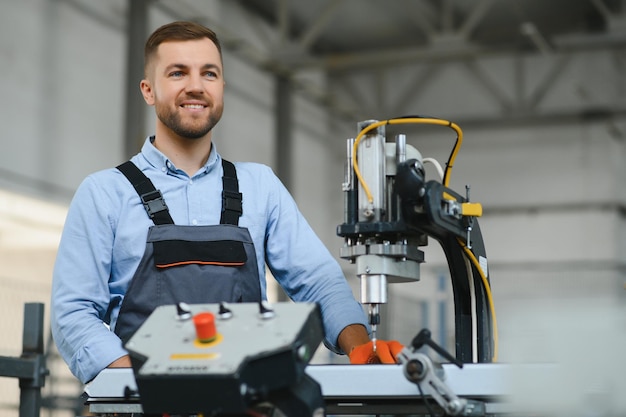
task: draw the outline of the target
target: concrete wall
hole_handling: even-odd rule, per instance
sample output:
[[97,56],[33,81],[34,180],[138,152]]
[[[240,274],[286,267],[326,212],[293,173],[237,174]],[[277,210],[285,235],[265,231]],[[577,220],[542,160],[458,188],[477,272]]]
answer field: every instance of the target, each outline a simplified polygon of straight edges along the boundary
[[[124,66],[124,33],[118,29],[98,22],[71,6],[69,2],[54,2],[39,0],[28,0],[21,2],[3,2],[1,6],[2,40],[0,40],[4,81],[0,83],[2,128],[0,163],[3,183],[29,191],[53,194],[66,200],[87,173],[110,165],[120,159],[122,123]],[[116,22],[123,24],[121,18]]]

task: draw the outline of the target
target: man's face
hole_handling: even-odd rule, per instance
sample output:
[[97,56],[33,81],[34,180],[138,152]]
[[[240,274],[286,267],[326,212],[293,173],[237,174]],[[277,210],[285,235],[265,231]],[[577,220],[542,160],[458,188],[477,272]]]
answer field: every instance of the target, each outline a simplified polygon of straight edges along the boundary
[[209,39],[165,42],[159,45],[157,52],[147,70],[147,79],[141,81],[141,89],[147,104],[155,106],[159,126],[180,137],[194,139],[201,138],[208,134],[220,119],[223,111],[223,98],[224,86],[223,69],[220,54],[214,43]]

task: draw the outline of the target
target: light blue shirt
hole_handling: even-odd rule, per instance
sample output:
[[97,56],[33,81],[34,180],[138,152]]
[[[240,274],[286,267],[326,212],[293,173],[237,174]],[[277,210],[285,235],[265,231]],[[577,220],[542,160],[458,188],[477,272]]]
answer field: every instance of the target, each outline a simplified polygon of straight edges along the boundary
[[[83,382],[89,381],[114,360],[126,354],[118,337],[113,332],[124,295],[144,253],[148,228],[153,225],[132,185],[117,169],[109,169],[89,175],[78,188],[70,206],[62,235],[54,270],[51,303],[51,328],[58,349],[74,375]],[[262,295],[266,299],[265,262],[286,293],[295,301],[318,302],[322,311],[327,345],[338,353],[337,337],[347,325],[358,323],[368,326],[362,307],[354,298],[338,264],[304,219],[291,196],[269,167],[255,163],[235,163],[240,190],[243,195],[243,213],[238,225],[249,229],[256,251]],[[206,165],[190,178],[147,140],[140,153],[131,159],[162,193],[175,225],[219,225],[221,212],[222,173],[221,158],[213,146]]]

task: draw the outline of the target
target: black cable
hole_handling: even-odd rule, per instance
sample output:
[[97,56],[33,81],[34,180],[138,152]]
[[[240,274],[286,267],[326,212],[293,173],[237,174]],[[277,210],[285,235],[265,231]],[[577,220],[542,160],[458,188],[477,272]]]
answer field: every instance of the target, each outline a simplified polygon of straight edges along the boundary
[[437,417],[434,412],[428,401],[428,400],[424,394],[420,384],[418,383],[416,383],[417,386],[421,397],[431,417]]
[[[442,180],[445,185],[448,177],[449,172],[452,170],[453,166],[450,162],[454,154],[459,141],[459,137],[457,133],[456,140],[449,157],[446,163],[446,168],[444,171],[444,175]],[[440,118],[428,116],[420,115],[404,115],[406,116],[401,116],[390,119],[387,119],[387,126],[392,120],[396,120],[412,118],[423,119],[427,118],[441,120],[445,120]],[[448,127],[452,127],[452,122],[448,120]]]
[[454,154],[456,148],[459,141],[459,138],[458,133],[455,140],[455,144],[452,149],[446,163],[446,168],[444,171],[444,176],[442,180],[442,181],[445,185],[448,177],[448,173],[452,170],[453,166],[453,165],[449,164],[451,159]]

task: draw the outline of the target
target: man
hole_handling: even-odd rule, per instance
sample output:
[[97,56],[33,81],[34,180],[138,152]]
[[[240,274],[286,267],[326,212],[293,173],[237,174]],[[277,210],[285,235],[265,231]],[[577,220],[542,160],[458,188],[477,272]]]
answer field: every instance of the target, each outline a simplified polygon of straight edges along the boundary
[[123,344],[157,305],[177,302],[259,301],[266,297],[265,263],[292,300],[320,303],[328,346],[337,353],[351,353],[355,347],[371,346],[362,307],[355,301],[339,267],[303,218],[290,195],[268,167],[252,163],[231,164],[221,158],[212,140],[212,130],[221,118],[225,82],[219,41],[211,30],[192,22],[175,22],[158,28],[148,39],[145,50],[145,77],[139,86],[147,104],[154,107],[157,117],[154,136],[147,139],[141,151],[126,164],[88,176],[78,188],[69,210],[55,265],[52,292],[52,332],[59,351],[76,377],[83,382],[91,381],[104,367],[129,367],[130,361]]

